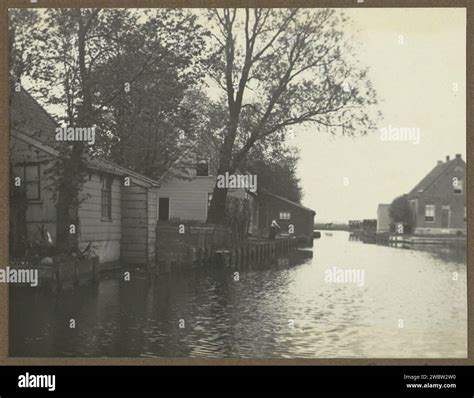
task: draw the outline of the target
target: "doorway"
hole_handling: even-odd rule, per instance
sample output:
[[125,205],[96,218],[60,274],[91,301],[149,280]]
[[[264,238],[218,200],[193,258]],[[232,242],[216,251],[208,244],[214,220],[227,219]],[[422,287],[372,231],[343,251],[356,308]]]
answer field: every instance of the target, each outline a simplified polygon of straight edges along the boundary
[[158,217],[159,221],[167,221],[169,220],[170,206],[170,202],[169,198],[159,198],[159,213]]

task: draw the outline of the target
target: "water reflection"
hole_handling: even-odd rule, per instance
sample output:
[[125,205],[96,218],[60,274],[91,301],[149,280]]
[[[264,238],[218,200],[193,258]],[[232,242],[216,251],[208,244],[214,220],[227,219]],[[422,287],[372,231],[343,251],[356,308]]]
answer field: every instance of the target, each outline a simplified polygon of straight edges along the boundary
[[[267,264],[254,264],[240,270],[237,279],[234,270],[211,269],[152,278],[143,273],[134,272],[130,281],[124,281],[121,273],[110,274],[97,284],[56,296],[30,288],[10,289],[10,356],[126,356],[201,357],[314,358],[395,357],[399,358],[462,357],[467,356],[467,306],[465,253],[437,249],[431,252],[362,244],[351,240],[346,232],[334,232],[332,236],[323,236],[315,242],[314,251],[300,250]],[[365,285],[326,283],[324,272],[333,267],[365,270]],[[70,319],[75,319],[76,328],[70,328]],[[398,328],[401,318],[405,327]],[[457,279],[453,281],[453,272],[457,272]]]

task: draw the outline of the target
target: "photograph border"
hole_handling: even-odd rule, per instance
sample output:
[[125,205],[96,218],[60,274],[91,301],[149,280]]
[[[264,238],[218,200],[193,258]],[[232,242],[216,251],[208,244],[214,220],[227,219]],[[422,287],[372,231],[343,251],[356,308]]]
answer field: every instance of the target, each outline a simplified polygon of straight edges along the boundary
[[469,217],[474,200],[469,194],[472,190],[468,181],[473,181],[474,165],[469,162],[474,149],[472,106],[474,64],[473,63],[474,35],[472,26],[474,5],[468,0],[287,0],[258,0],[251,1],[237,0],[77,0],[3,0],[0,6],[0,90],[2,94],[0,100],[0,219],[5,221],[0,224],[0,248],[1,260],[0,267],[4,268],[8,265],[9,197],[9,135],[8,44],[8,8],[190,8],[233,7],[264,7],[343,8],[466,8],[466,143],[468,228],[467,237],[467,267],[468,357],[464,359],[441,358],[433,359],[398,358],[394,359],[377,358],[357,359],[352,358],[324,359],[253,359],[231,358],[226,359],[208,358],[135,358],[114,357],[104,358],[82,357],[51,357],[45,358],[9,357],[8,319],[9,315],[8,288],[7,283],[0,283],[0,365],[474,365],[474,276],[470,268],[474,254],[472,231],[474,224],[474,218]]

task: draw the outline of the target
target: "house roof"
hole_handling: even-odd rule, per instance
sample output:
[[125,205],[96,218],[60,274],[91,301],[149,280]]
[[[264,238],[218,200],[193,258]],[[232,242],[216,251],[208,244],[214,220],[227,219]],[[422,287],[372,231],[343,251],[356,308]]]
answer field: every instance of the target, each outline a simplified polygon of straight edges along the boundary
[[[265,189],[260,189],[261,192],[279,199],[292,205],[313,213],[315,214],[317,213],[313,210],[309,208],[305,207],[298,203],[292,201],[283,197],[276,195]],[[184,157],[188,155],[191,151],[191,150],[189,147],[173,164],[159,179],[161,183],[165,177],[166,178],[169,174],[173,168],[175,168],[177,164],[184,159]],[[256,196],[258,196],[258,194],[246,189],[246,192],[250,194],[255,197]]]
[[172,171],[172,170],[176,168],[179,163],[183,161],[183,160],[191,151],[190,147],[189,149],[188,147],[173,163],[158,179],[158,180],[160,183],[164,181]]
[[16,130],[38,139],[39,139],[45,143],[51,144],[54,140],[55,129],[59,126],[55,119],[21,86],[20,91],[11,90],[10,98],[11,102],[10,111],[10,128]]
[[422,193],[438,179],[445,171],[449,169],[451,165],[461,159],[458,154],[457,157],[453,159],[449,160],[445,162],[439,161],[435,167],[408,193],[408,196],[412,197]]
[[[59,125],[29,93],[22,88],[20,92],[16,92],[12,96],[12,104],[10,112],[12,122],[11,129],[11,136],[48,154],[55,157],[59,157],[59,151],[51,146],[49,137],[54,137],[55,130]],[[133,177],[138,184],[157,187],[160,185],[158,181],[154,180],[107,160],[88,155],[87,160],[87,169],[100,171],[121,176],[126,176]]]
[[[103,159],[95,158],[91,156],[88,156],[87,160],[87,169],[100,171],[120,176],[129,176],[150,186],[154,186],[159,187],[159,182],[116,164],[110,161]],[[57,157],[59,156],[59,151],[49,146],[34,138],[22,133],[13,130],[10,135],[52,156]]]
[[260,191],[266,195],[272,196],[278,199],[288,203],[294,206],[295,206],[312,213],[315,214],[317,213],[315,211],[300,204],[292,201],[288,199],[274,194],[265,189],[261,188]]

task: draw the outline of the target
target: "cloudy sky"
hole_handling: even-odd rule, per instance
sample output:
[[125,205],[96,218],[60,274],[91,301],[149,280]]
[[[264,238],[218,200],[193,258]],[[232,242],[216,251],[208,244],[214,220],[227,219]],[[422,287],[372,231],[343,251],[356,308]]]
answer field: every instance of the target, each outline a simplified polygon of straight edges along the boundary
[[407,192],[435,166],[437,160],[444,160],[448,154],[452,158],[459,152],[466,160],[465,51],[466,20],[464,9],[421,9],[361,9],[347,9],[353,21],[353,28],[360,43],[360,61],[370,67],[370,77],[382,100],[380,107],[384,117],[378,128],[403,127],[420,128],[420,142],[416,145],[412,141],[398,142],[381,140],[381,131],[375,131],[362,138],[332,138],[303,128],[295,129],[294,143],[301,151],[299,174],[305,194],[302,203],[316,210],[316,221],[346,221],[350,219],[375,218],[378,203],[389,203],[397,196]]

